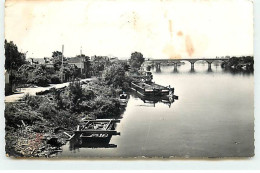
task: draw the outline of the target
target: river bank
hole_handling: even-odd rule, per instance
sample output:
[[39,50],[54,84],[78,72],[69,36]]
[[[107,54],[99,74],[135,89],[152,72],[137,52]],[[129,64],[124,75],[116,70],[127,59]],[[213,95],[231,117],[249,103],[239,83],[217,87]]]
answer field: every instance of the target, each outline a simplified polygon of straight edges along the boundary
[[254,70],[254,57],[250,56],[245,56],[247,57],[233,57],[231,58],[227,61],[222,63],[221,66],[223,68],[226,70],[244,71],[253,72]]
[[125,109],[126,104],[121,106],[119,96],[120,94],[130,89],[131,81],[139,81],[143,75],[139,74],[126,73],[125,64],[119,63],[115,63],[106,68],[103,72],[101,77],[96,78],[96,80],[76,80],[72,82],[56,85],[56,87],[47,87],[31,89],[27,92],[25,92],[18,96],[10,102],[6,102],[5,116],[6,120],[6,152],[8,156],[21,157],[51,157],[61,150],[61,146],[65,144],[67,140],[72,136],[66,132],[72,132],[82,120],[109,119],[119,119]]
[[36,92],[33,89],[33,95],[29,95],[29,93],[24,93],[20,100],[17,98],[16,102],[12,102],[6,103],[5,115],[6,121],[6,152],[8,156],[21,157],[52,157],[61,150],[60,147],[65,144],[69,137],[63,132],[72,131],[80,121],[82,118],[86,119],[119,118],[123,110],[124,112],[124,107],[121,107],[118,98],[119,93],[122,92],[122,88],[116,88],[107,85],[100,79],[98,80],[91,80],[77,81],[70,83],[66,83],[58,87],[54,87],[43,90],[35,90],[41,92]]

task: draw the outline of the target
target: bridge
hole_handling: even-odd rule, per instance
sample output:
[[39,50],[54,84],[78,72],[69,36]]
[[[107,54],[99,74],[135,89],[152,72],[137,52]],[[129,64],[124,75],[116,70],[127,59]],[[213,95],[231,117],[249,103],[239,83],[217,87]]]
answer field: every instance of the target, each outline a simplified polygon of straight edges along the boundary
[[157,68],[155,69],[160,69],[161,64],[173,64],[174,66],[174,70],[178,71],[177,70],[177,67],[179,63],[183,61],[187,61],[191,63],[191,70],[194,70],[194,64],[198,61],[204,61],[208,63],[208,69],[211,69],[211,66],[212,62],[216,61],[220,61],[225,62],[229,60],[229,58],[196,58],[194,59],[151,59],[145,60],[145,63],[143,63],[144,67],[150,66],[154,66]]

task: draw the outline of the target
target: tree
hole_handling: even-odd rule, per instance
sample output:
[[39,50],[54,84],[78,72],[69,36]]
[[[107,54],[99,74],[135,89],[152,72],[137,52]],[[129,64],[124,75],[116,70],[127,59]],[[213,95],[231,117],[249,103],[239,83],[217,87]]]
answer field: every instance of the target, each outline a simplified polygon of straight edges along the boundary
[[80,111],[79,109],[79,105],[82,100],[83,92],[82,85],[81,87],[80,81],[76,81],[78,80],[74,81],[70,83],[68,89],[69,87],[69,96],[71,105],[70,106],[72,111]]
[[124,83],[126,78],[125,77],[125,73],[124,66],[120,64],[114,64],[110,66],[105,70],[104,71],[102,75],[103,75],[103,78],[107,85],[113,85],[113,87],[122,87]]
[[6,84],[6,94],[8,94],[12,93],[12,92],[15,87],[14,83],[21,83],[15,77],[15,75],[18,69],[24,64],[26,64],[26,55],[23,53],[19,52],[17,47],[12,41],[8,42],[5,39],[5,46],[4,44],[5,52],[5,69],[10,73],[9,80],[9,84]]
[[21,66],[24,64],[26,64],[26,55],[23,53],[19,52],[17,47],[12,41],[8,42],[5,39],[5,58],[6,56],[5,63],[5,69],[9,70],[8,71],[12,69],[12,70],[16,70]]
[[131,68],[135,69],[139,69],[144,61],[144,59],[142,53],[138,52],[135,52],[131,54],[130,63]]
[[74,80],[74,79],[79,77],[80,75],[80,70],[77,66],[73,65],[68,65],[70,66],[65,66],[63,70],[63,72],[65,76],[66,81],[70,80],[68,81]]
[[54,82],[54,79],[56,75],[47,73],[46,68],[46,66],[42,64],[41,65],[33,66],[29,64],[23,64],[18,70],[15,76],[16,76],[16,80],[13,82],[16,82],[18,84],[23,84],[27,83],[35,84],[39,86],[48,86],[49,83],[59,83],[59,80],[58,82],[56,78]]
[[30,78],[28,78],[28,83],[30,83],[35,84],[39,86],[43,86],[44,87],[49,85],[49,78],[47,77],[46,68],[44,65],[40,65],[38,66],[33,70]]
[[131,67],[129,66],[131,65],[125,64],[124,66],[124,70],[127,71],[129,71]]
[[[56,71],[60,70],[62,62],[62,52],[58,51],[54,51],[53,53],[52,51],[53,64],[54,68]],[[65,60],[64,58],[63,60]]]

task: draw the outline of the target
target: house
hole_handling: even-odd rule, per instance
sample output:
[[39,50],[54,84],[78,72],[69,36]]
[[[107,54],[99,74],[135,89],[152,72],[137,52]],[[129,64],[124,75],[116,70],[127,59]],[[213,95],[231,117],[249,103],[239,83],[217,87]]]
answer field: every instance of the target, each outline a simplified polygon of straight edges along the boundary
[[83,74],[83,77],[88,77],[88,74],[87,74],[90,69],[89,68],[89,63],[90,63],[86,56],[79,56],[75,57],[72,57],[67,59],[66,63],[70,66],[76,66],[79,70],[80,68],[80,72],[82,76]]
[[118,62],[120,60],[116,57],[112,57],[108,59],[110,60],[108,61],[113,62]]

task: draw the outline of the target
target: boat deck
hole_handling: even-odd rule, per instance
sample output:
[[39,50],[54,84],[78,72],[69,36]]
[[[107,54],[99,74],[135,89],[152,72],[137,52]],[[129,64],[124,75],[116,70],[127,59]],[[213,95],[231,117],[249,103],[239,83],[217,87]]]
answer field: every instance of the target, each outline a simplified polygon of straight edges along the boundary
[[153,96],[162,95],[173,95],[174,93],[174,88],[162,86],[154,83],[148,83],[150,84],[143,82],[135,82],[137,83],[132,82],[131,85],[131,89],[137,92],[142,95],[155,95]]

